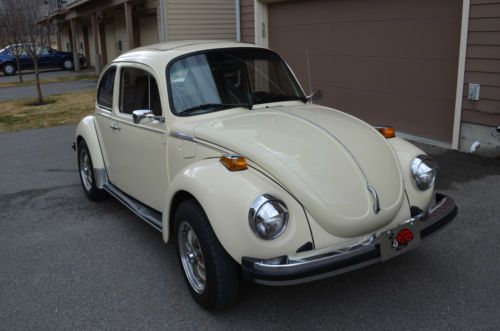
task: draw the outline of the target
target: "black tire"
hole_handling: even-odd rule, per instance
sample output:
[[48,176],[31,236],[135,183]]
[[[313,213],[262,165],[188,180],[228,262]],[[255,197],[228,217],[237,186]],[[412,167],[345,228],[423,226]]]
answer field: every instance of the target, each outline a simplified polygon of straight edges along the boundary
[[5,76],[8,76],[15,75],[17,70],[16,67],[13,63],[7,62],[9,63],[5,63],[2,67],[2,70]]
[[[218,240],[203,210],[199,204],[192,200],[186,200],[179,205],[174,218],[175,234],[177,245],[177,255],[187,286],[196,302],[204,308],[212,311],[224,309],[232,305],[237,301],[239,286],[239,269],[237,264],[228,254],[224,249]],[[197,289],[195,287],[189,279],[189,264],[193,269],[193,263],[189,262],[187,267],[183,264],[183,260],[182,256],[186,256],[184,245],[186,241],[187,232],[193,230],[200,250],[205,272],[205,281],[203,290]],[[199,261],[195,263],[198,269]]]
[[66,58],[61,61],[61,67],[65,70],[73,70],[74,68],[74,64],[73,59],[67,58]]
[[106,198],[107,194],[105,190],[97,188],[95,178],[94,170],[92,161],[90,153],[87,145],[85,141],[81,140],[78,144],[77,152],[78,156],[78,162],[79,174],[83,190],[88,198],[93,201],[100,201]]

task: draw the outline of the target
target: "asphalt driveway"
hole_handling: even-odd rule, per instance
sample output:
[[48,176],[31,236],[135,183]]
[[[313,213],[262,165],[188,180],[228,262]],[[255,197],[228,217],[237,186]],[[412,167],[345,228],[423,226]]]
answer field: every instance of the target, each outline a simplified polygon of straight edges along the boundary
[[[52,83],[45,83],[41,85],[42,95],[46,96],[71,92],[87,90],[91,90],[96,88],[96,80],[81,80],[77,81],[73,81]],[[4,87],[0,88],[0,101],[6,101],[23,99],[36,97],[36,88],[34,84],[29,86],[13,87]]]
[[[61,94],[78,91],[91,90],[96,88],[97,78],[95,79],[89,79],[63,82],[49,83],[42,83],[41,86],[43,96],[47,96],[57,94]],[[36,97],[36,89],[35,85],[28,85],[26,86],[4,87],[0,88],[0,102],[5,101],[16,100]],[[60,77],[69,77],[93,74],[96,72],[92,66],[88,68],[84,68],[79,72],[54,69],[48,69],[40,71],[40,78],[41,80]],[[18,82],[18,75],[8,76],[0,75],[0,83],[5,83]],[[33,71],[27,71],[22,73],[24,81],[34,80],[35,79]]]
[[244,283],[239,304],[230,310],[215,314],[205,312],[192,301],[182,278],[176,259],[173,244],[163,245],[160,235],[113,199],[98,203],[88,201],[81,190],[76,167],[76,156],[70,147],[74,125],[0,135],[0,329],[10,330],[27,329],[173,329],[444,329],[500,329],[500,244],[500,161],[456,152],[426,147],[442,166],[438,183],[439,190],[453,197],[459,206],[459,216],[448,228],[428,241],[418,249],[388,262],[333,278],[299,286],[274,288]]

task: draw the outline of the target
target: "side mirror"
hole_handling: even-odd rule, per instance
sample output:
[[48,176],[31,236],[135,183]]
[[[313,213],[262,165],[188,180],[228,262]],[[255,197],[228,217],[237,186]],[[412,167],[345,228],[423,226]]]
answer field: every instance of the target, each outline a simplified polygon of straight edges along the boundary
[[144,109],[145,110],[134,110],[132,113],[133,122],[138,125],[143,119],[147,118],[151,120],[155,120],[160,122],[163,123],[165,122],[165,118],[161,116],[158,116],[154,115],[152,110],[148,110]]
[[316,89],[312,91],[310,95],[306,96],[307,100],[312,102],[312,101],[321,99],[322,95],[321,96],[321,91],[320,89]]

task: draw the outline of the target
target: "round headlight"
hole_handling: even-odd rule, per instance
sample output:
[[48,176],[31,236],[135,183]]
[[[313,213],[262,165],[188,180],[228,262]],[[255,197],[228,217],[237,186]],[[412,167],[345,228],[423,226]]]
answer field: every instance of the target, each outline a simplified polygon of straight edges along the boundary
[[439,166],[427,155],[419,155],[412,161],[411,166],[412,177],[417,188],[421,190],[426,190],[430,188],[434,184]]
[[258,197],[251,205],[249,213],[249,223],[251,228],[256,235],[261,238],[267,240],[275,239],[277,237],[282,234],[286,227],[288,222],[288,213],[286,205],[280,200],[268,194],[265,194]]

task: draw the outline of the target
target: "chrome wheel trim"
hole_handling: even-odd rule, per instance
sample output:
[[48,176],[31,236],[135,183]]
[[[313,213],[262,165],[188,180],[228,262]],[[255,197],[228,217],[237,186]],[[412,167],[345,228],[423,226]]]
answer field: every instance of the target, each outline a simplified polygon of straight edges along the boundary
[[203,293],[206,287],[206,273],[204,257],[196,234],[191,226],[187,222],[183,221],[180,225],[178,233],[178,241],[180,257],[184,271],[189,282],[194,291],[199,294]]
[[5,64],[4,71],[9,75],[10,75],[14,73],[14,69],[15,70],[13,65],[9,64],[7,64],[6,66]]
[[65,60],[63,63],[63,67],[67,70],[69,70],[73,69],[73,62],[70,60]]
[[91,191],[92,187],[93,179],[91,166],[90,157],[86,149],[82,149],[80,152],[80,174],[82,181],[83,184],[86,191]]

